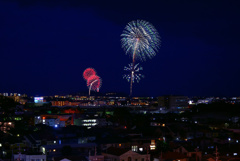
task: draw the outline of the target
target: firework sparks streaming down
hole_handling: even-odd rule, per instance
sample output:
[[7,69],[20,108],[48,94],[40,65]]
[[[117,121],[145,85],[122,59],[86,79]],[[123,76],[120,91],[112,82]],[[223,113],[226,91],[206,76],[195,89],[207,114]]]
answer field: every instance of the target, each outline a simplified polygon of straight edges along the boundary
[[156,29],[149,22],[142,20],[138,20],[136,21],[132,21],[128,23],[128,24],[123,31],[121,35],[121,41],[122,47],[125,51],[127,55],[128,53],[132,58],[132,68],[130,78],[130,98],[132,95],[132,85],[134,80],[135,72],[134,68],[135,66],[135,59],[139,59],[140,61],[144,61],[148,58],[151,58],[150,59],[155,56],[160,46],[161,40],[160,42],[160,37]]
[[98,93],[102,83],[102,81],[100,77],[95,74],[97,74],[95,70],[92,68],[87,68],[83,73],[83,78],[87,81],[87,85],[89,89],[89,95],[90,97],[90,93],[91,89],[93,91],[97,91]]
[[91,90],[99,92],[99,87],[100,89],[101,85],[102,82],[100,77],[96,75],[94,75],[90,76],[87,80],[87,86],[89,86],[89,92]]
[[145,61],[147,57],[150,58],[154,57],[160,46],[160,37],[156,29],[150,23],[143,20],[138,20],[136,21],[132,21],[128,23],[128,24],[121,35],[121,41],[122,47],[125,51],[127,55],[128,53],[133,58],[133,62],[136,59],[134,58],[142,60],[140,61]]
[[123,78],[128,80],[129,83],[131,81],[131,77],[133,77],[133,84],[135,80],[136,80],[138,84],[142,77],[143,78],[144,78],[144,74],[143,76],[140,72],[141,71],[144,69],[140,66],[138,65],[140,64],[135,64],[137,65],[133,66],[133,63],[129,64],[128,63],[128,67],[126,66],[125,65],[124,70],[129,72],[129,74],[127,74],[123,75]]

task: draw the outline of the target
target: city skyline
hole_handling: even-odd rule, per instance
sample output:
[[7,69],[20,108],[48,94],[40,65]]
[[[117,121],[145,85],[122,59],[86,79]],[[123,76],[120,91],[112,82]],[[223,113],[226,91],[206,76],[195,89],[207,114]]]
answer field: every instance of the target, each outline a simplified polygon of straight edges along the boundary
[[240,79],[239,49],[239,31],[240,23],[238,19],[240,12],[238,8],[239,2],[235,1],[201,2],[183,1],[138,3],[110,2],[106,4],[87,2],[55,0],[51,1],[29,0],[21,1],[13,0],[9,1],[3,0],[0,3],[0,12],[2,23],[0,27],[0,47],[2,71],[0,82],[0,93],[9,92],[26,93],[30,95],[47,95],[76,93],[88,90],[86,83],[82,78],[83,71],[89,67],[96,69],[104,82],[101,88],[101,93],[115,92],[129,93],[129,83],[121,77],[125,74],[123,66],[132,62],[131,57],[125,55],[121,47],[120,36],[124,28],[130,21],[141,19],[152,23],[159,33],[162,42],[159,50],[154,58],[144,62],[136,62],[145,68],[142,74],[146,77],[133,85],[133,96],[150,96],[154,97],[168,94],[194,96],[240,96],[240,87],[238,83]]

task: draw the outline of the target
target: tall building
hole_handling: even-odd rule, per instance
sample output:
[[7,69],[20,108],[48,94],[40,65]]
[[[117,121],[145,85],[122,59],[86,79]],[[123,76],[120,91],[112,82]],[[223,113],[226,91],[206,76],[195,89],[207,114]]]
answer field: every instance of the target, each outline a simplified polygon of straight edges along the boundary
[[162,107],[165,107],[170,110],[177,110],[186,109],[188,106],[188,97],[186,96],[178,96],[170,95],[167,95],[163,96],[159,96],[158,99],[158,105]]

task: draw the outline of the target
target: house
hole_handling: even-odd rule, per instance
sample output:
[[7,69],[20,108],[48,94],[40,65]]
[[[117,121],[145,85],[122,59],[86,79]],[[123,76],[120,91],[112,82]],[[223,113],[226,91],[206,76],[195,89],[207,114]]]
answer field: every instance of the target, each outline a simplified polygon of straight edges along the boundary
[[89,156],[89,161],[104,161],[104,156],[102,155],[92,155],[94,156]]
[[122,148],[117,148],[111,147],[109,148],[108,148],[106,152],[101,154],[104,156],[104,160],[115,161],[146,161],[150,160],[150,154],[142,154],[135,152],[134,152],[131,150],[124,149]]
[[[96,144],[94,143],[83,143],[81,144],[70,144],[67,146],[70,146],[72,150],[71,149],[71,153],[72,155],[87,156],[89,155],[89,151],[94,149],[96,146]],[[44,154],[47,154],[48,159],[49,158],[62,156],[62,150],[66,145],[60,144],[57,144],[53,145],[43,145],[40,147],[40,151]]]
[[88,161],[88,159],[86,157],[82,156],[61,156],[59,157],[53,157],[53,159],[51,160],[56,161]]
[[173,150],[173,152],[177,152],[185,155],[190,158],[195,158],[199,161],[202,159],[202,153],[200,151],[199,152],[197,148],[194,149],[193,147],[187,147],[187,146],[185,147],[181,146]]
[[159,160],[164,161],[188,161],[189,159],[186,155],[176,152],[166,152],[164,153],[160,156],[156,158],[155,156],[154,161],[161,161]]
[[14,161],[19,161],[17,160],[26,161],[46,161],[47,158],[45,157],[47,156],[41,153],[29,154],[24,154],[18,153],[20,154],[14,154],[13,159],[14,157]]

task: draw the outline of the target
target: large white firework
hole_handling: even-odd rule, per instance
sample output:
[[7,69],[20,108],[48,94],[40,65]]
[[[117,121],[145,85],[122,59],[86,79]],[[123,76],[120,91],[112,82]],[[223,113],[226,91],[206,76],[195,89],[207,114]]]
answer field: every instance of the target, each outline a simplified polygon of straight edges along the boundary
[[121,41],[122,47],[125,51],[127,55],[128,53],[133,59],[133,63],[135,60],[135,58],[145,62],[146,58],[150,58],[150,59],[155,56],[160,46],[161,40],[160,42],[160,37],[157,31],[154,27],[153,25],[146,21],[142,20],[136,20],[138,21],[133,21],[129,22],[127,26],[126,26],[121,35]]

